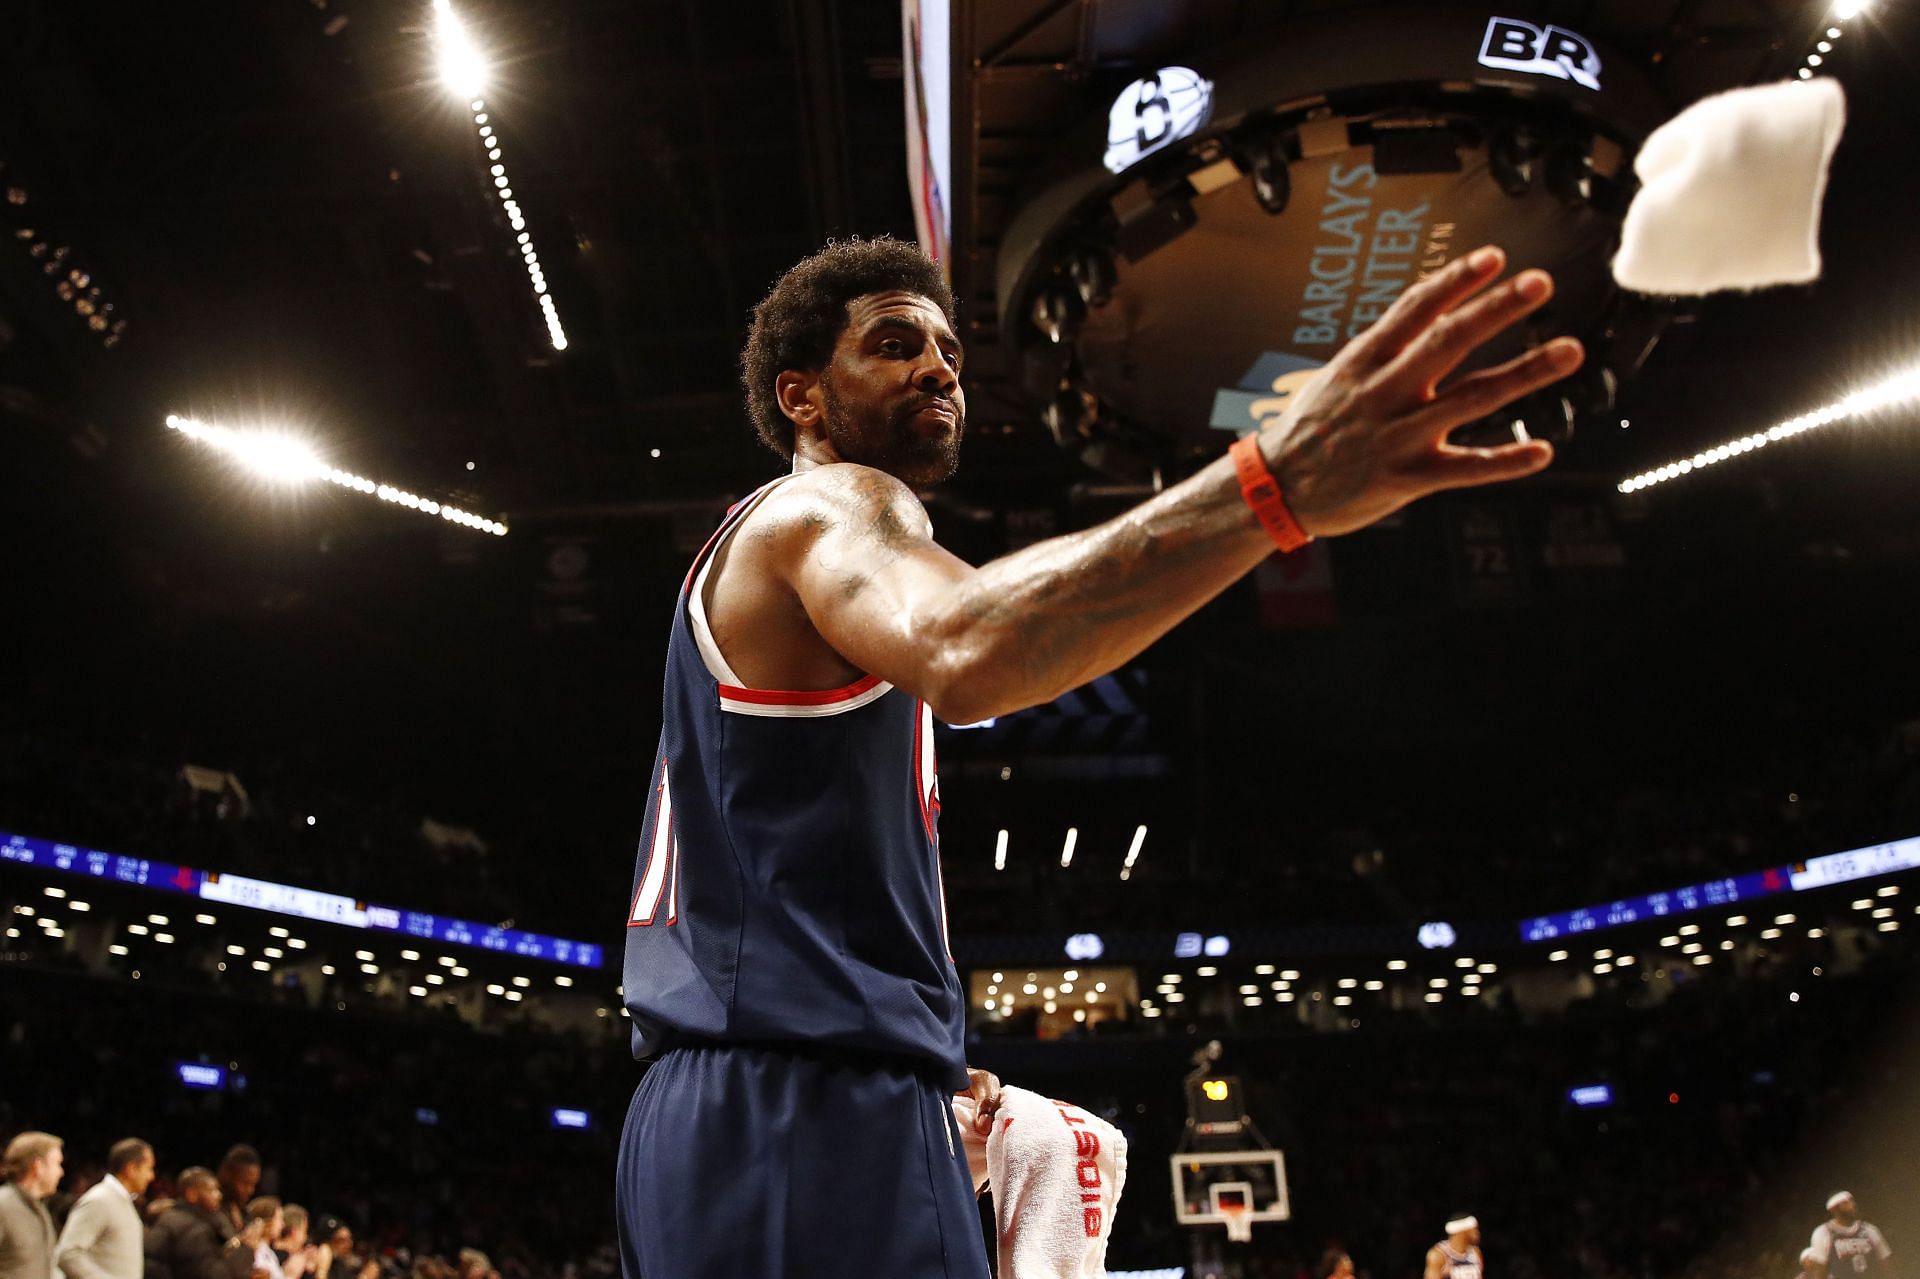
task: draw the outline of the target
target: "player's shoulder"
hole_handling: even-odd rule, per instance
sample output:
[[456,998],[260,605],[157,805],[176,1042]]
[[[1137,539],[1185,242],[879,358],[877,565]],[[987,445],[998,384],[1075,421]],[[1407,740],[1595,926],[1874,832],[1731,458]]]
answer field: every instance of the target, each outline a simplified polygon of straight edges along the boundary
[[855,463],[839,462],[808,468],[777,484],[750,517],[755,536],[780,538],[801,537],[810,539],[838,529],[866,529],[883,520],[893,521],[916,535],[931,532],[925,509],[914,490],[899,479],[879,469]]

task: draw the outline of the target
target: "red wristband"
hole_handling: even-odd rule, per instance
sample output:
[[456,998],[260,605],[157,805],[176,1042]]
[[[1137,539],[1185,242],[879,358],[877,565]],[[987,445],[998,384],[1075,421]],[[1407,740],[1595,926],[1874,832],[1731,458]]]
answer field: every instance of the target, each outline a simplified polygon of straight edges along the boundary
[[1305,532],[1286,505],[1280,485],[1267,466],[1258,448],[1256,435],[1249,435],[1238,439],[1229,451],[1234,463],[1243,497],[1261,525],[1282,552],[1291,552],[1311,541],[1311,536]]

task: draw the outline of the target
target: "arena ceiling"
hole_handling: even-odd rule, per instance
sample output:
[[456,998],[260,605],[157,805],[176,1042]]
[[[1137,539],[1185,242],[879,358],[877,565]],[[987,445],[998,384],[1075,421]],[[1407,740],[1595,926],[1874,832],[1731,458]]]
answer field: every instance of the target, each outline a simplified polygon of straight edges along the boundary
[[[610,773],[649,747],[662,620],[689,550],[717,507],[774,471],[742,420],[733,365],[750,307],[781,269],[833,234],[909,234],[900,7],[892,0],[762,0],[720,7],[691,0],[474,0],[462,10],[499,65],[487,100],[570,341],[552,350],[462,102],[433,75],[425,3],[224,0],[179,11],[41,2],[15,6],[0,57],[0,183],[24,192],[5,217],[66,247],[126,326],[111,349],[77,317],[20,239],[0,244],[0,458],[18,480],[9,570],[40,614],[22,629],[35,678],[57,703],[97,686],[161,688],[150,714],[176,725],[207,715],[205,695],[301,705],[322,740],[353,743],[371,716],[390,760],[434,753],[472,732],[510,743],[506,771],[608,751]],[[1816,288],[1716,300],[1653,360],[1620,413],[1633,427],[1583,444],[1545,485],[1591,497],[1625,471],[1827,401],[1879,363],[1920,349],[1907,283],[1920,272],[1911,70],[1920,30],[1907,0],[1884,0],[1834,63],[1853,104],[1827,207],[1827,278]],[[955,260],[982,371],[966,471],[932,506],[941,536],[971,558],[1109,513],[1135,497],[1057,450],[1031,405],[994,381],[992,253],[1030,161],[1142,51],[1252,37],[1270,24],[1369,4],[979,2],[962,5],[980,63],[966,253]],[[1908,539],[1905,457],[1882,438],[1759,461],[1719,488],[1659,499],[1660,536],[1731,547],[1758,528],[1771,555],[1846,545],[1863,529]],[[1820,6],[1798,0],[1536,5],[1539,14],[1618,33],[1674,98],[1779,71]],[[376,505],[243,490],[161,426],[170,411],[227,421],[281,420],[319,433],[361,472],[511,517],[516,533],[497,543]],[[1359,615],[1460,605],[1433,584],[1450,555],[1443,522],[1418,516],[1352,553],[1377,562],[1341,580]],[[1318,654],[1343,673],[1311,691],[1328,725],[1373,668],[1409,673],[1472,655],[1467,639],[1420,651],[1420,629],[1385,621]],[[1213,649],[1243,715],[1295,695],[1241,606],[1212,615],[1236,633]],[[1438,735],[1457,705],[1438,695],[1412,715]]]

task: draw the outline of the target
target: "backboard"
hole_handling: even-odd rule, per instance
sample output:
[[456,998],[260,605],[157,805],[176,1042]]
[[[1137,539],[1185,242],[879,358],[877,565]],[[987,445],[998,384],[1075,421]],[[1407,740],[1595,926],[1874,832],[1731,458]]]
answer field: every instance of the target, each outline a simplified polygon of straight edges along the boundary
[[1176,1220],[1183,1225],[1226,1224],[1226,1218],[1220,1210],[1222,1202],[1247,1204],[1254,1222],[1284,1221],[1291,1218],[1283,1156],[1278,1150],[1243,1150],[1237,1151],[1176,1154],[1170,1159]]

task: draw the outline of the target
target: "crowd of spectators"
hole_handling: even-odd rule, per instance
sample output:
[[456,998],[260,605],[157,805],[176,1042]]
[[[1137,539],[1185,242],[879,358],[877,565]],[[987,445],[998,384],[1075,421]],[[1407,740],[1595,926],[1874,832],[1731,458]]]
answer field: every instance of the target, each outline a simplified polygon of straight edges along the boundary
[[[1446,1215],[1468,1208],[1484,1222],[1490,1265],[1513,1279],[1580,1273],[1600,1279],[1786,1279],[1827,1194],[1848,1186],[1873,1216],[1920,1193],[1920,1029],[1912,1020],[1916,965],[1905,948],[1842,950],[1824,942],[1782,952],[1779,962],[1683,981],[1658,1005],[1604,993],[1531,1023],[1490,1000],[1441,1023],[1370,1018],[1365,1034],[1301,1034],[1301,1027],[1241,1027],[1221,1064],[1246,1082],[1250,1114],[1287,1159],[1294,1220],[1256,1228],[1253,1245],[1225,1252],[1236,1279],[1310,1279],[1329,1238],[1355,1258],[1362,1279],[1412,1279]],[[7,1044],[8,1086],[0,1096],[0,1139],[22,1129],[64,1135],[72,1163],[53,1210],[114,1167],[96,1160],[130,1129],[157,1150],[161,1168],[220,1164],[226,1141],[249,1139],[265,1154],[259,1182],[220,1191],[226,1204],[280,1200],[282,1225],[266,1204],[255,1232],[291,1255],[336,1239],[330,1216],[349,1226],[353,1242],[332,1252],[356,1279],[453,1279],[434,1259],[482,1248],[505,1279],[577,1279],[611,1271],[613,1141],[638,1072],[614,1038],[549,1033],[276,1006],[237,1008],[231,997],[33,969],[0,988],[0,1037]],[[1114,1225],[1113,1268],[1187,1265],[1192,1238],[1171,1219],[1168,1161],[1184,1137],[1189,1035],[1170,1030],[1160,1038],[1055,1042],[978,1040],[970,1055],[1011,1082],[1078,1101],[1120,1125],[1131,1141],[1129,1184]],[[205,1092],[181,1086],[181,1062],[226,1066],[224,1087]],[[1609,1084],[1614,1104],[1588,1110],[1569,1104],[1572,1086]],[[172,1171],[146,1195],[192,1203],[188,1175]],[[316,1207],[305,1244],[284,1220],[286,1199]],[[586,1129],[553,1127],[553,1107],[585,1112]],[[287,1279],[313,1275],[318,1252],[286,1271]],[[1897,1250],[1906,1219],[1881,1217]]]
[[503,1279],[484,1251],[462,1247],[453,1261],[400,1248],[387,1253],[356,1246],[352,1226],[331,1215],[314,1221],[307,1208],[258,1191],[264,1169],[259,1152],[245,1143],[230,1147],[215,1170],[191,1165],[170,1178],[158,1177],[154,1147],[137,1136],[114,1142],[101,1165],[65,1175],[65,1140],[51,1133],[27,1129],[11,1137],[3,1158],[17,1216],[29,1227],[0,1235],[0,1274],[9,1279],[328,1279],[374,1279],[406,1273],[416,1279]]
[[[407,1022],[362,1013],[329,1019],[301,1007],[241,1006],[219,995],[138,983],[105,984],[37,966],[0,986],[0,1036],[6,1044],[6,1087],[0,1090],[0,1141],[25,1142],[16,1164],[42,1163],[39,1192],[56,1231],[71,1230],[89,1189],[117,1178],[142,1209],[146,1279],[589,1279],[612,1271],[612,1139],[637,1070],[620,1046],[554,1035],[481,1033],[456,1022]],[[579,1109],[592,1117],[585,1129],[554,1129],[553,1108]],[[140,1279],[139,1273],[102,1275],[61,1263],[66,1279]],[[0,1266],[3,1279],[59,1279],[58,1275]]]

